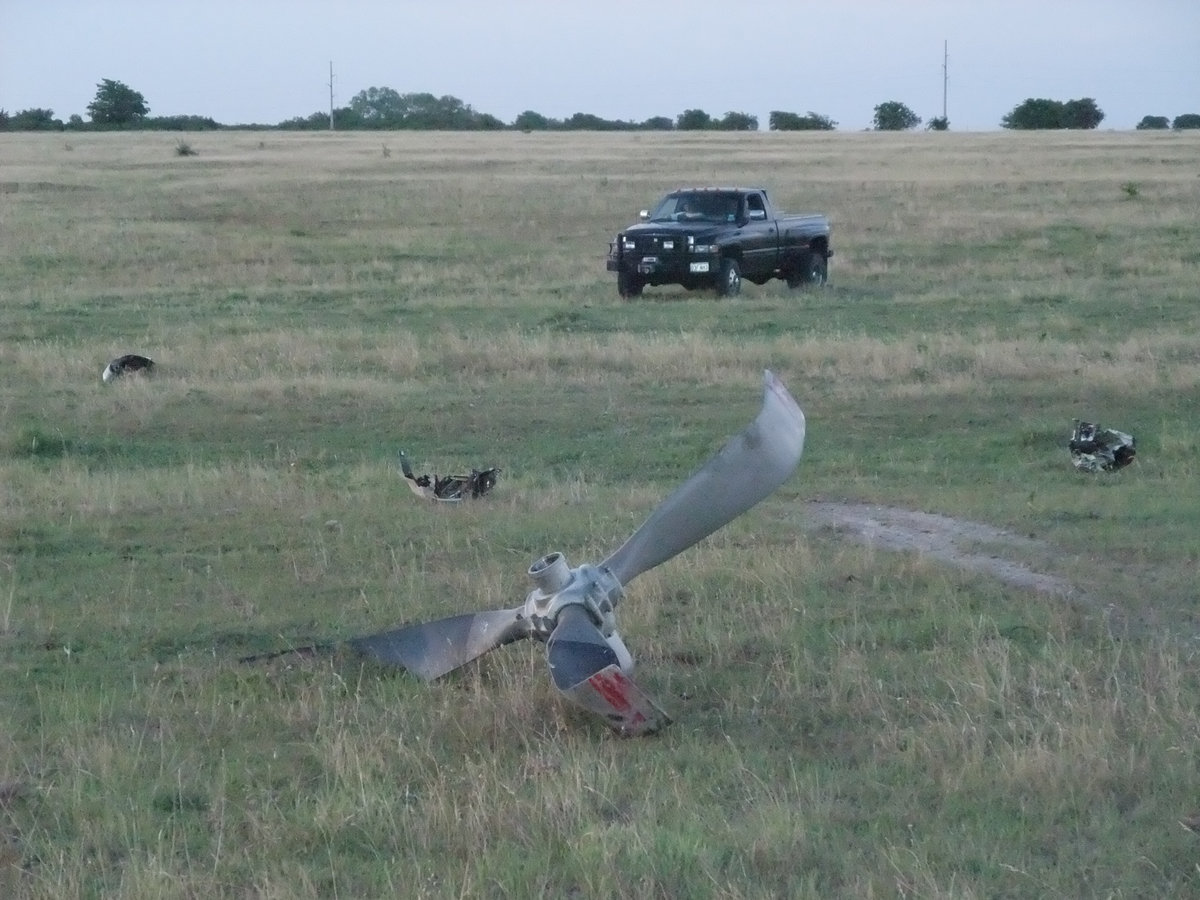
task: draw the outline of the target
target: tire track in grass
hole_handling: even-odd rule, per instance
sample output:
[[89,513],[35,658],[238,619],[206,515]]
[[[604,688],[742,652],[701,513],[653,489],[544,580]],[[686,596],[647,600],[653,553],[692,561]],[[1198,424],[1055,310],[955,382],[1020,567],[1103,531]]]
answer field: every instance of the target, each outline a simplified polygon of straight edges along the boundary
[[810,530],[825,532],[868,546],[895,552],[914,552],[962,570],[992,577],[1011,586],[1057,597],[1127,621],[1129,617],[1110,603],[1092,595],[1062,577],[1037,570],[1026,559],[1055,554],[1054,548],[1045,542],[1022,536],[985,524],[944,515],[866,503],[816,500],[805,503],[800,525]]

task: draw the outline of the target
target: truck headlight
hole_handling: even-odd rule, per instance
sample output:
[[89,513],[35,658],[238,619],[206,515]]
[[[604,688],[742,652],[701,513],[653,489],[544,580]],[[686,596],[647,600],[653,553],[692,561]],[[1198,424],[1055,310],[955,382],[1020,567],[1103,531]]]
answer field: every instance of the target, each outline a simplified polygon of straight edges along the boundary
[[713,254],[718,252],[718,245],[714,244],[692,244],[689,248],[691,253],[696,254]]
[[627,252],[633,252],[636,248],[636,244],[634,240],[623,237],[619,239],[619,243],[622,249]]

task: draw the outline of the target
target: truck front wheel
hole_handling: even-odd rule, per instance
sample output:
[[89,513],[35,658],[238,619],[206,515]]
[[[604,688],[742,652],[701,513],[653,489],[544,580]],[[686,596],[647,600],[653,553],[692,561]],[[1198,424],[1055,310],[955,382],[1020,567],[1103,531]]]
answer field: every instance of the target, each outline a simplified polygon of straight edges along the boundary
[[718,294],[723,297],[735,297],[740,293],[742,280],[740,268],[738,261],[732,258],[724,258],[721,263],[717,288]]
[[642,281],[635,276],[623,271],[619,271],[617,279],[618,294],[624,299],[629,299],[641,296],[644,285]]
[[828,278],[828,266],[827,259],[824,254],[818,251],[808,251],[802,255],[797,266],[786,279],[789,288],[809,289],[826,285]]

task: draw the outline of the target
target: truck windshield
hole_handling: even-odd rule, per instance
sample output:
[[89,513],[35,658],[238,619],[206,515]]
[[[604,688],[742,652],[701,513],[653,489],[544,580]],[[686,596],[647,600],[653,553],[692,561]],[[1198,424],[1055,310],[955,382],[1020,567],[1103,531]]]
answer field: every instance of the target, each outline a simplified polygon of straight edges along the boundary
[[650,221],[662,222],[671,221],[694,222],[735,222],[738,214],[738,196],[734,194],[721,194],[702,192],[682,192],[667,195],[653,211],[650,216]]

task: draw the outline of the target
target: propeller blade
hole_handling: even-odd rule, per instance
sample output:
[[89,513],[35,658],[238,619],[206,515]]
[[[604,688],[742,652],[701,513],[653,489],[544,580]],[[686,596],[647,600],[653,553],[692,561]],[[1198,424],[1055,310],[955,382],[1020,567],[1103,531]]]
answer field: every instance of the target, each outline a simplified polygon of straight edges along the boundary
[[616,652],[582,606],[565,606],[559,614],[557,623],[547,642],[547,658],[555,686],[561,691],[568,690],[598,672],[611,665],[619,665],[621,661]]
[[623,736],[639,736],[655,732],[671,723],[671,718],[646,695],[616,664],[608,666],[572,688],[562,691],[565,697],[577,705],[604,718],[607,724]]
[[669,559],[721,528],[769,495],[792,474],[802,454],[805,435],[805,418],[800,408],[781,381],[770,371],[764,373],[764,402],[757,417],[656,508],[639,529],[601,565],[608,568],[622,585]]
[[[609,726],[624,736],[636,736],[653,732],[670,723],[670,717],[661,709],[635,684],[622,667],[620,657],[581,606],[567,606],[560,612],[557,624],[548,641],[547,656],[555,686],[567,699],[586,710],[602,717]],[[626,665],[630,664],[626,650]]]
[[422,679],[433,680],[446,674],[501,646],[529,636],[530,630],[529,621],[523,615],[524,606],[513,609],[466,614],[425,623],[406,626],[380,634],[354,639],[347,642],[358,651],[383,663],[402,666]]

